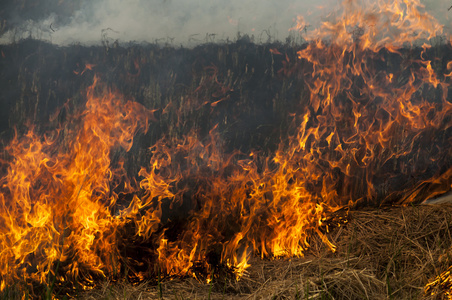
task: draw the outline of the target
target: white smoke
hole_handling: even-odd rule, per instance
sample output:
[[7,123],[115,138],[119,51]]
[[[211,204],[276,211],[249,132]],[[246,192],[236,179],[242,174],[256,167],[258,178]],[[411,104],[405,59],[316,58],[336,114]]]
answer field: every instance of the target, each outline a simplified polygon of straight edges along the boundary
[[[22,24],[4,34],[0,39],[0,43],[8,43],[29,37],[45,40],[60,45],[79,43],[86,45],[117,42],[121,43],[134,42],[167,43],[175,46],[180,45],[188,46],[208,42],[219,42],[236,39],[238,34],[251,36],[255,42],[284,41],[291,34],[296,37],[296,33],[288,31],[295,25],[297,15],[302,15],[313,24],[337,6],[339,1],[333,0],[302,1],[288,0],[199,0],[195,1],[181,0],[82,0],[81,9],[74,11],[72,16],[64,19],[54,13],[37,21],[24,20]],[[447,10],[452,4],[452,0],[423,0],[427,10],[444,24],[446,32],[451,32],[451,23],[452,11]]]

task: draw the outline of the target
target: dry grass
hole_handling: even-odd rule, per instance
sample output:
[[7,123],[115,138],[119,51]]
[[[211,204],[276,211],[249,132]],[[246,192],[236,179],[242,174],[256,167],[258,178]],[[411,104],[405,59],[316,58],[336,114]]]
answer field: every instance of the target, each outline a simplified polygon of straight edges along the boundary
[[84,293],[78,299],[263,299],[447,299],[440,285],[433,288],[435,295],[425,295],[424,290],[425,285],[448,268],[452,263],[452,240],[450,231],[452,227],[452,205],[443,204],[430,206],[396,207],[381,209],[350,211],[350,221],[343,226],[333,229],[327,236],[337,245],[337,251],[333,253],[315,236],[311,242],[311,248],[304,258],[273,260],[253,259],[247,275],[237,282],[227,278],[219,279],[210,284],[204,284],[192,279],[180,279],[162,282],[158,285],[143,284],[136,286],[124,283],[110,284],[106,282],[98,288]]

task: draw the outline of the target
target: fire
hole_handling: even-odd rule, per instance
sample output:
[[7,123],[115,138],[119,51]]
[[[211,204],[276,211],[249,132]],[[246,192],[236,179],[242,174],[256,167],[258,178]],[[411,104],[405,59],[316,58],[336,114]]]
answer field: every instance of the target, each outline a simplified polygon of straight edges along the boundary
[[[131,278],[138,280],[162,274],[169,277],[188,276],[209,280],[227,268],[239,278],[245,274],[252,255],[268,258],[303,256],[313,235],[318,235],[333,252],[336,246],[326,237],[327,219],[334,211],[363,203],[382,204],[405,204],[415,202],[449,191],[452,187],[451,166],[431,172],[432,164],[451,153],[443,139],[451,125],[452,104],[448,98],[451,75],[449,61],[446,74],[439,74],[433,61],[428,59],[429,46],[425,44],[417,57],[406,57],[402,48],[441,34],[441,26],[424,11],[419,1],[377,1],[363,6],[351,0],[343,2],[341,14],[329,17],[317,30],[305,32],[306,24],[300,17],[297,28],[305,33],[308,44],[298,52],[298,62],[291,62],[286,54],[283,76],[300,76],[304,77],[309,106],[289,116],[293,119],[290,137],[280,143],[278,150],[268,155],[257,153],[225,152],[221,134],[216,125],[204,139],[195,129],[176,138],[164,137],[148,150],[152,157],[133,179],[126,173],[122,154],[132,149],[134,136],[140,131],[145,132],[153,125],[153,111],[136,102],[124,100],[120,93],[106,89],[96,78],[86,93],[86,107],[53,132],[41,138],[33,129],[23,136],[16,135],[6,150],[0,195],[0,277],[2,289],[19,281],[30,287],[35,283],[49,284],[51,276],[61,282],[69,280],[90,287],[99,278],[116,278],[127,269]],[[210,105],[213,110],[222,102],[231,99],[226,94],[233,89],[219,80],[216,68],[211,66],[212,74],[192,95],[199,93],[210,83],[219,89]],[[186,109],[197,109],[210,101],[188,98]],[[390,59],[391,70],[384,72],[380,66]],[[411,176],[419,180],[414,184],[401,181]],[[161,110],[163,115],[175,108],[169,104]],[[140,251],[141,262],[129,252]],[[388,188],[390,178],[400,184]],[[278,49],[270,49],[272,55],[282,54]],[[127,205],[117,205],[130,195]],[[91,63],[81,74],[95,66]],[[181,119],[184,112],[181,107],[178,115]],[[134,67],[141,73],[137,60]]]
[[434,289],[439,287],[439,289],[443,291],[446,300],[447,299],[451,299],[452,297],[452,278],[451,276],[452,266],[447,270],[436,277],[433,281],[428,283],[425,287],[425,290],[426,294],[434,295],[438,291],[434,291]]
[[[316,164],[322,160],[332,168],[339,168],[350,182],[358,174],[366,179],[361,186],[353,186],[366,192],[362,194],[369,200],[378,198],[375,183],[384,174],[379,169],[392,160],[399,161],[409,157],[416,142],[427,130],[445,130],[450,126],[447,115],[451,112],[451,105],[447,99],[449,82],[438,78],[432,67],[432,62],[424,58],[422,53],[418,59],[413,59],[401,71],[389,73],[385,79],[374,70],[386,51],[401,57],[400,48],[407,44],[412,45],[420,39],[429,39],[440,33],[442,28],[429,14],[419,12],[423,5],[416,1],[377,2],[361,8],[355,1],[344,1],[342,14],[337,20],[324,22],[320,28],[307,34],[307,39],[312,41],[306,48],[298,52],[300,59],[307,61],[311,64],[311,69],[304,74],[310,91],[310,100],[315,116],[309,116],[318,126],[309,128],[309,132],[302,126],[298,140],[302,142],[299,147],[304,151],[306,142],[310,137],[314,137],[311,147],[311,153],[316,159]],[[441,102],[437,104],[419,94],[423,88],[441,93]],[[407,203],[415,200],[416,191],[405,191],[402,195],[414,195],[399,202]],[[348,200],[358,201],[355,195],[344,193],[343,204]],[[304,29],[306,25],[301,18],[297,28]],[[402,78],[408,78],[407,84],[398,84]],[[446,191],[451,187],[445,184],[439,193]],[[320,146],[325,137],[329,147]],[[354,126],[339,126],[345,122]],[[336,151],[332,156],[328,149]],[[448,181],[448,177],[443,175],[443,180]],[[402,137],[396,140],[394,136]],[[353,168],[357,173],[352,174]]]
[[[79,132],[74,132],[67,128],[60,128],[51,137],[39,138],[31,129],[22,139],[16,136],[7,149],[12,160],[5,162],[7,173],[2,179],[1,205],[3,213],[1,217],[1,254],[2,285],[10,285],[16,280],[27,278],[42,283],[46,282],[50,272],[54,272],[55,265],[59,265],[59,276],[91,281],[93,274],[104,275],[106,271],[111,271],[106,263],[110,255],[116,255],[115,229],[120,223],[114,217],[109,208],[114,206],[117,196],[111,186],[120,182],[121,169],[115,170],[110,169],[110,154],[113,147],[122,147],[127,150],[131,147],[134,134],[140,129],[146,128],[148,117],[136,103],[130,102],[124,103],[111,92],[98,96],[96,91],[97,79],[88,90],[87,95],[86,111],[80,116]],[[90,273],[80,274],[88,269]]]

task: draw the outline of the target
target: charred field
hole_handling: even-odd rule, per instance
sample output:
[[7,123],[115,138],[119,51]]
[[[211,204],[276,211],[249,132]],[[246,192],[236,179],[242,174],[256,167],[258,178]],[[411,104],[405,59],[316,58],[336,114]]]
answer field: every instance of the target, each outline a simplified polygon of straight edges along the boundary
[[452,44],[444,38],[431,39],[429,45],[367,48],[358,35],[350,45],[314,42],[254,44],[246,35],[231,43],[199,45],[193,48],[153,45],[58,46],[30,39],[0,47],[0,119],[1,155],[0,278],[2,299],[44,298],[113,299],[416,299],[446,299],[451,296],[452,207],[448,204],[420,205],[423,201],[450,193],[452,185],[452,97],[450,84],[452,71]]

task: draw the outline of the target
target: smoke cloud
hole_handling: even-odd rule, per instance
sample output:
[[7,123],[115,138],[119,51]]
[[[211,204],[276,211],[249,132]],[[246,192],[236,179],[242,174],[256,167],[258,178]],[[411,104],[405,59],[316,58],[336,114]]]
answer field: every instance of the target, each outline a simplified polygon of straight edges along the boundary
[[[288,31],[295,25],[297,15],[302,15],[313,24],[335,8],[340,1],[330,0],[307,1],[283,0],[199,0],[195,1],[179,0],[73,0],[58,1],[53,5],[48,5],[49,0],[41,0],[26,14],[26,18],[20,17],[21,13],[9,14],[7,21],[11,26],[0,36],[0,44],[10,43],[26,37],[41,39],[60,45],[66,45],[77,43],[88,45],[115,42],[124,43],[133,42],[168,43],[175,46],[180,45],[189,46],[201,43],[234,40],[240,35],[248,34],[256,42],[283,41],[290,35],[297,37],[296,33]],[[452,1],[448,0],[425,0],[421,2],[426,6],[426,10],[437,18],[445,27],[446,32],[451,33],[452,10],[448,11]],[[71,6],[64,5],[67,1],[71,1]]]

